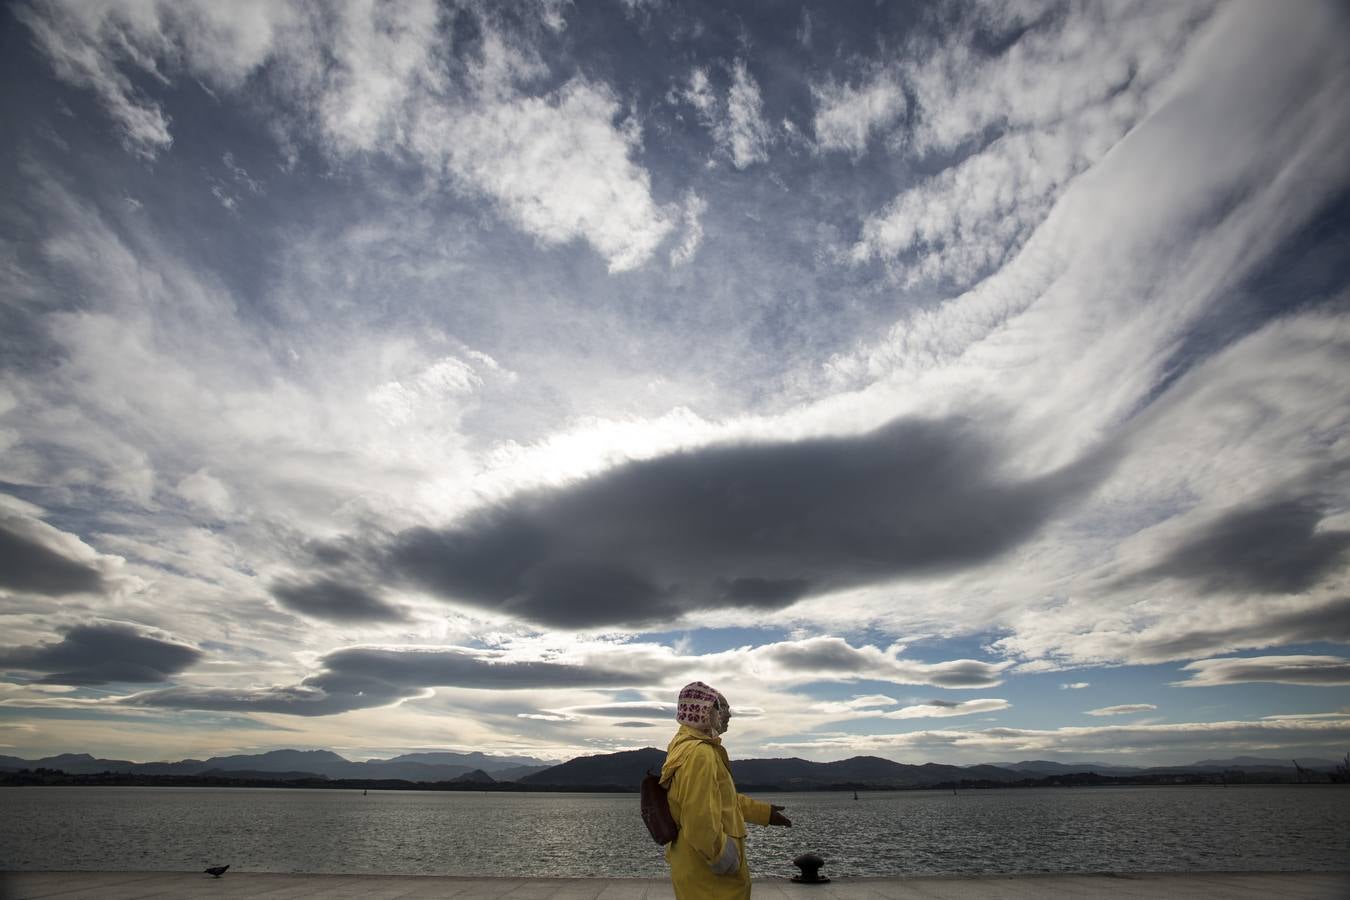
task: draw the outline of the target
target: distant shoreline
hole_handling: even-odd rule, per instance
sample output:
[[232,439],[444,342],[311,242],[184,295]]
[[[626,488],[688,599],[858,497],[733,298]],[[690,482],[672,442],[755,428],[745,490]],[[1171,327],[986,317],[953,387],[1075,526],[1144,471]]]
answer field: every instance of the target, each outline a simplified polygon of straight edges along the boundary
[[[0,771],[0,786],[17,787],[42,786],[73,787],[117,786],[174,787],[279,788],[349,790],[452,791],[518,793],[638,793],[638,785],[608,784],[543,784],[508,782],[418,782],[394,779],[345,779],[316,777],[284,778],[233,777],[226,775],[147,775],[127,773],[69,774],[59,770]],[[878,784],[854,783],[810,784],[743,784],[738,787],[745,793],[789,793],[913,791],[962,791],[1010,788],[1083,787],[1278,785],[1336,786],[1332,781],[1302,782],[1277,774],[1236,772],[1219,775],[1207,773],[1158,775],[1110,776],[1087,773],[1030,778],[1017,781],[967,780],[926,784]]]

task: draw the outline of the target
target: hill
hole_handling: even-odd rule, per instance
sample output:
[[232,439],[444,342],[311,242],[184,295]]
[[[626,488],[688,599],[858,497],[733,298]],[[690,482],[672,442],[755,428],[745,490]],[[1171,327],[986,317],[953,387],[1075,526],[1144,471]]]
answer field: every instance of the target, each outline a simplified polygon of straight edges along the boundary
[[510,781],[545,769],[553,763],[529,756],[495,756],[475,751],[462,753],[445,751],[410,753],[388,759],[374,759],[363,762],[349,760],[330,750],[281,749],[257,754],[240,754],[214,757],[204,760],[193,759],[140,763],[124,760],[97,758],[88,754],[63,754],[32,760],[0,755],[0,771],[43,768],[60,770],[75,775],[113,773],[166,776],[247,773],[247,777],[280,780],[308,777],[335,779],[398,780],[413,782],[450,781],[477,771],[490,775],[495,780]]
[[[541,765],[537,758],[443,751],[412,753],[383,760],[351,761],[329,750],[283,750],[167,762],[138,763],[124,760],[98,758],[84,753],[66,753],[32,760],[0,755],[0,772],[56,770],[71,776],[95,776],[106,772],[129,776],[233,778],[254,781],[280,781],[377,782],[410,786],[441,783],[491,785],[493,789],[545,789],[550,786],[572,789],[591,787],[634,790],[648,770],[660,770],[666,754],[658,748],[579,757],[557,765]],[[1036,760],[990,765],[956,766],[935,763],[905,764],[871,755],[821,763],[798,758],[734,759],[730,766],[738,785],[750,789],[809,790],[831,788],[914,788],[978,782],[984,785],[1027,783],[1038,780],[1054,783],[1100,783],[1102,779],[1133,779],[1139,783],[1173,783],[1175,777],[1232,778],[1235,769],[1259,780],[1296,781],[1299,777],[1292,761],[1250,756],[1203,760],[1189,765],[1141,768],[1095,763],[1064,763]],[[1298,765],[1326,781],[1337,762],[1303,757]]]
[[665,759],[665,751],[654,748],[645,748],[638,750],[579,757],[520,779],[519,783],[528,785],[593,786],[612,785],[636,788],[648,770],[659,771]]

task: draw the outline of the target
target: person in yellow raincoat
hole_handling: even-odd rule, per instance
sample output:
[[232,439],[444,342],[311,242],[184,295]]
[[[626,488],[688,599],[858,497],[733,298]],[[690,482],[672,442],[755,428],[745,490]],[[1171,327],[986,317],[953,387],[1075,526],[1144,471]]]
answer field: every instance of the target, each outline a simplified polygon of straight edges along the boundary
[[680,725],[669,745],[659,781],[666,790],[671,812],[680,829],[677,839],[665,848],[677,900],[748,900],[752,892],[744,845],[746,820],[761,825],[791,825],[781,808],[737,794],[720,735],[726,731],[731,714],[729,705],[722,694],[701,682],[693,682],[680,691],[676,718]]

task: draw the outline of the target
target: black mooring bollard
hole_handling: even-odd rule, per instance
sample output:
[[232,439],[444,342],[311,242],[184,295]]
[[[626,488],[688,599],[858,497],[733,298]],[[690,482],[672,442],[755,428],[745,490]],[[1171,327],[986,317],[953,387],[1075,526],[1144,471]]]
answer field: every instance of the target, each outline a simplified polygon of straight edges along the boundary
[[824,859],[817,854],[808,852],[800,855],[792,860],[793,864],[801,870],[800,874],[792,877],[792,882],[807,884],[819,884],[828,883],[830,879],[819,874],[819,869],[824,863]]

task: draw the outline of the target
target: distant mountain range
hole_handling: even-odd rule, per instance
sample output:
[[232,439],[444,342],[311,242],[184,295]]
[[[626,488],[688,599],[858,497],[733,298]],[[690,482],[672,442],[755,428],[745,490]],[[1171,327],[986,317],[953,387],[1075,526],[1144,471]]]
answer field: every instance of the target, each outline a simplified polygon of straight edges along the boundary
[[[1169,774],[1218,772],[1236,769],[1252,772],[1264,771],[1279,772],[1294,772],[1294,760],[1247,756],[1240,756],[1226,759],[1208,759],[1185,765],[1150,767],[1132,767],[1092,762],[1066,763],[1038,760],[1009,763],[994,763],[996,767],[1040,776],[1089,772],[1104,775]],[[1298,758],[1298,765],[1313,771],[1330,771],[1336,767],[1337,761],[1314,758]]]
[[[810,789],[833,786],[869,786],[920,787],[968,781],[1017,782],[1029,778],[1086,773],[1113,775],[1219,774],[1234,769],[1296,774],[1292,761],[1241,757],[1230,760],[1209,760],[1188,766],[1134,768],[1093,763],[1067,764],[1045,761],[958,766],[929,763],[918,765],[904,764],[877,757],[863,756],[832,762],[817,762],[796,758],[732,760],[731,771],[739,787],[771,787],[783,789]],[[647,771],[660,771],[666,753],[654,747],[640,750],[580,757],[520,779],[522,784],[570,786],[636,785]],[[1329,771],[1337,764],[1329,760],[1301,759],[1298,763],[1308,770]]]
[[[0,771],[51,769],[74,775],[113,773],[155,776],[207,776],[257,780],[291,781],[308,778],[492,784],[515,781],[526,787],[635,787],[647,771],[659,771],[666,755],[662,749],[645,749],[579,757],[557,765],[533,757],[440,751],[405,754],[388,760],[351,761],[329,750],[278,750],[265,753],[147,763],[95,758],[87,754],[64,754],[32,760],[0,755]],[[739,786],[795,790],[838,786],[911,788],[965,782],[1014,783],[1031,779],[1088,774],[1119,777],[1222,774],[1233,770],[1295,776],[1294,761],[1247,756],[1203,760],[1186,766],[1130,767],[1093,762],[1065,763],[1041,760],[962,766],[928,763],[915,766],[868,755],[832,762],[818,762],[795,758],[733,760],[731,770]],[[1336,761],[1304,758],[1297,763],[1308,771],[1327,772],[1336,768]]]
[[64,754],[33,760],[26,760],[10,756],[0,756],[0,771],[37,768],[58,769],[71,774],[95,774],[105,772],[148,775],[205,775],[289,780],[310,777],[428,782],[451,781],[477,773],[497,782],[514,781],[553,766],[550,761],[524,756],[494,756],[478,752],[425,752],[406,754],[386,760],[351,761],[329,750],[296,750],[286,749],[257,754],[214,757],[205,760],[187,759],[176,762],[137,763],[125,760],[100,759],[86,754]]

